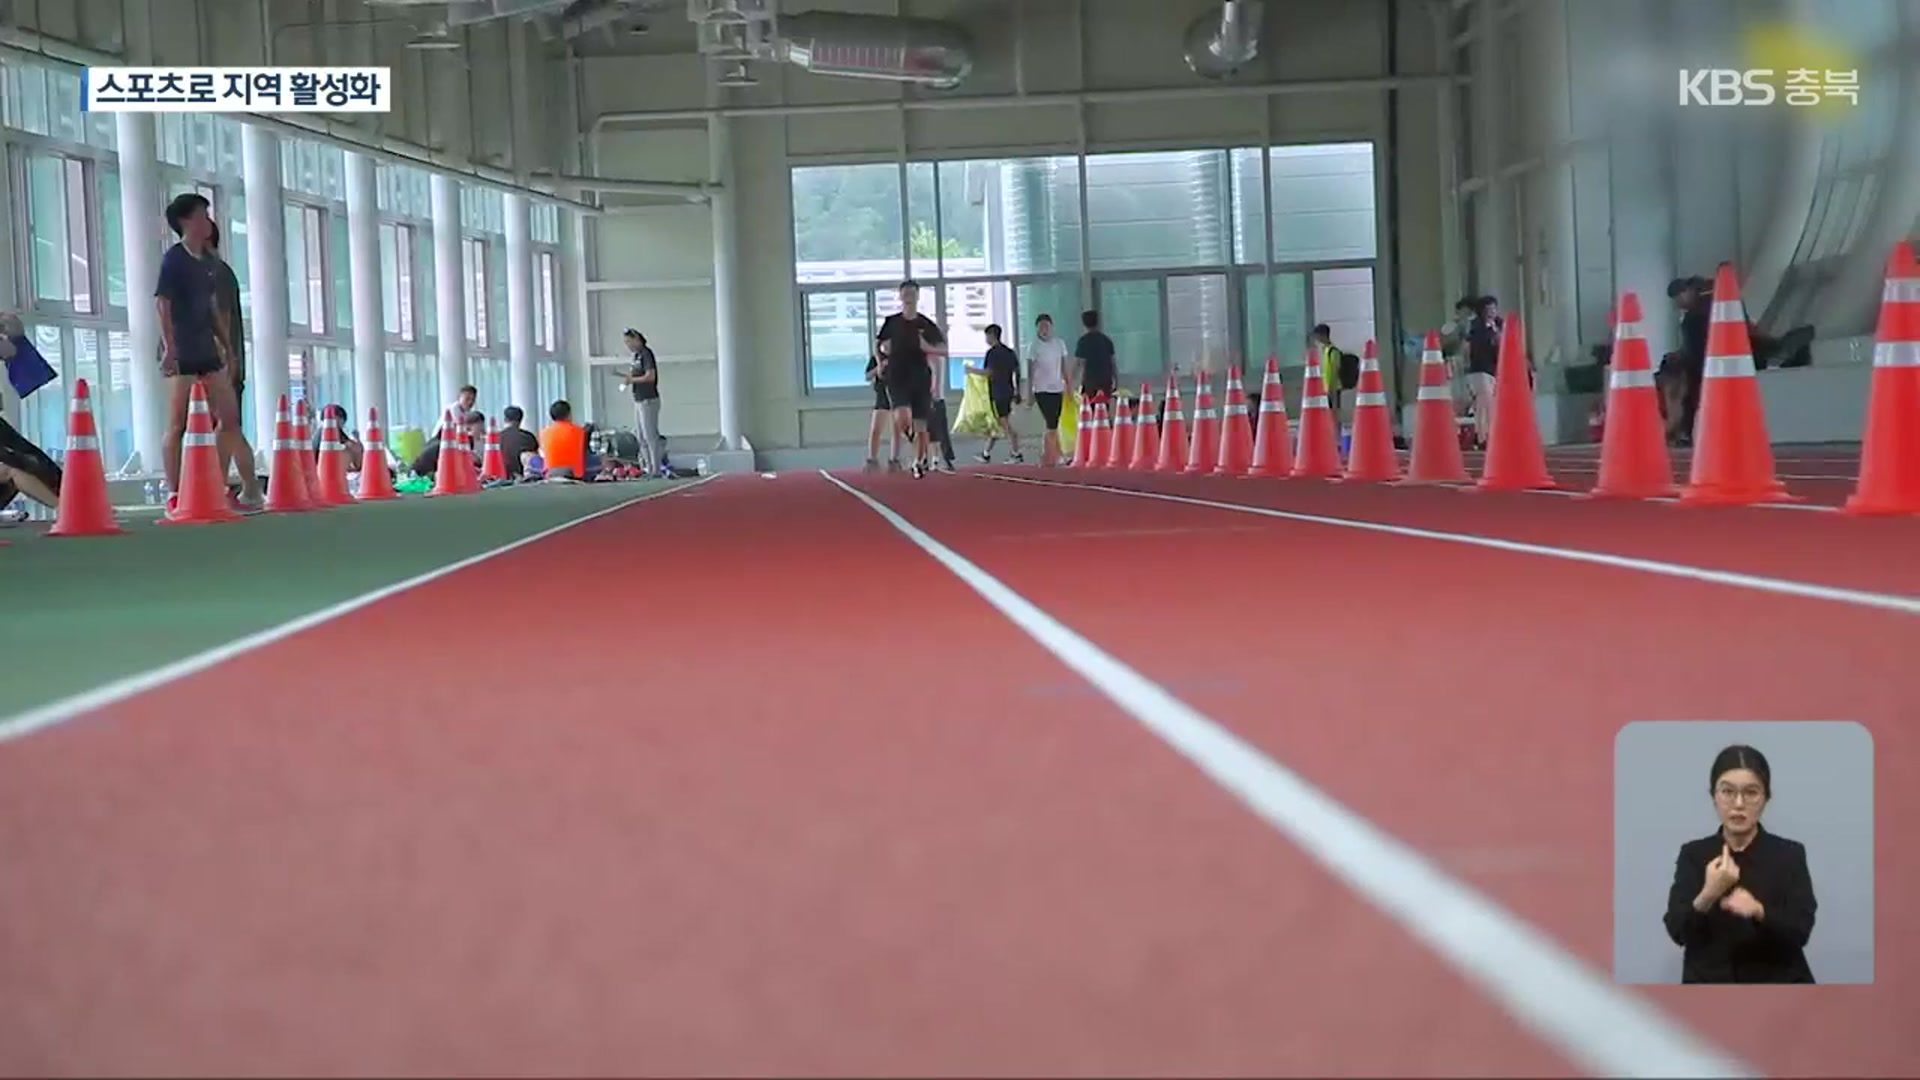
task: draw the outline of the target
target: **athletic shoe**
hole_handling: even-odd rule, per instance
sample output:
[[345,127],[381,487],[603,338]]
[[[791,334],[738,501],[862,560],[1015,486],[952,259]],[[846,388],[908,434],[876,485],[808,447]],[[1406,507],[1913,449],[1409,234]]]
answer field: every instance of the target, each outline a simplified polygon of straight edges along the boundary
[[975,457],[981,464],[991,464],[991,453],[983,451]]
[[234,513],[244,516],[259,514],[264,512],[264,505],[260,502],[254,502],[250,503],[237,496],[230,496],[227,501],[229,509]]
[[901,461],[897,459],[890,459],[887,464],[887,472],[892,473],[898,473],[904,470]]
[[940,467],[942,471],[948,474],[953,474],[957,472],[955,462],[951,460],[946,460],[941,463]]
[[1009,462],[1013,464],[1025,464],[1025,459],[1022,453],[1015,452],[1009,457]]
[[926,474],[926,469],[920,461],[916,460],[911,467],[911,475],[916,479],[923,478]]
[[865,460],[863,467],[863,472],[870,473],[876,472],[879,468],[879,463],[877,459],[871,458]]

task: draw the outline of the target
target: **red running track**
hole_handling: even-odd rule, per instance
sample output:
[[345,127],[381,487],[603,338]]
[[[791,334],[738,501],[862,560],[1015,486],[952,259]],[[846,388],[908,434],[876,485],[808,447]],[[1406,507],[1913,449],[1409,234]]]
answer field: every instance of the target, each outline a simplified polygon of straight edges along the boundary
[[[1256,1075],[1563,1074],[1571,1068],[1039,649],[875,515],[816,476],[726,479],[580,526],[69,724],[0,747],[0,1073],[11,1075]],[[1003,547],[1000,562],[1054,602],[1077,604],[1060,576],[1073,552],[1034,540]],[[1031,528],[1039,496],[965,480],[945,513],[971,518],[1002,502],[998,528]],[[517,614],[526,642],[489,656],[480,637],[447,634],[449,613]],[[1304,721],[1295,748],[1337,777],[1356,777],[1317,718]],[[1133,588],[1113,598],[1110,636],[1159,651],[1130,629],[1153,597]],[[1090,498],[1067,521],[1130,520],[1139,509]],[[1392,793],[1405,746],[1366,752]],[[1272,735],[1274,700],[1241,710],[1250,730]],[[980,550],[993,530],[955,519],[947,528]],[[938,500],[930,485],[900,492],[931,516]]]
[[[1091,492],[965,478],[921,484],[870,484],[893,508],[1062,621],[1466,879],[1606,971],[1612,962],[1612,748],[1619,727],[1640,719],[1858,719],[1874,732],[1877,791],[1901,793],[1920,783],[1920,736],[1912,726],[1920,689],[1912,616],[1524,555]],[[1665,553],[1670,559],[1734,568],[1795,566],[1860,586],[1913,593],[1920,525],[1745,511],[1720,513],[1427,490],[1183,478],[1120,479],[1123,483],[1323,513]],[[1909,918],[1879,919],[1873,987],[1747,988],[1727,994],[1658,987],[1653,995],[1679,1017],[1774,1075],[1910,1075],[1920,1050],[1911,1004],[1920,998],[1920,937]],[[1890,912],[1920,887],[1910,819],[1883,812],[1876,826],[1876,893]],[[1716,549],[1742,536],[1745,545],[1716,561]]]

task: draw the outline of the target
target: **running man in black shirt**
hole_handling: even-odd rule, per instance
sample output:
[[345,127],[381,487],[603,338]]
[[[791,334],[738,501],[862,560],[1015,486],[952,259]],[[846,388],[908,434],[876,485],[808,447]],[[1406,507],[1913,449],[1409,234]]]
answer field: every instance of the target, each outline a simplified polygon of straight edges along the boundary
[[1095,309],[1083,312],[1082,321],[1085,332],[1080,338],[1075,348],[1077,374],[1082,400],[1093,401],[1102,397],[1111,398],[1116,394],[1118,376],[1115,346],[1111,339],[1100,329],[1100,315]]
[[927,471],[924,464],[930,456],[929,435],[926,423],[931,407],[933,380],[932,363],[944,361],[948,352],[943,334],[935,324],[918,311],[918,283],[910,279],[901,284],[898,295],[902,310],[884,320],[877,337],[875,357],[881,384],[886,387],[896,428],[903,436],[912,435],[915,445],[914,477],[923,477]]
[[1010,461],[1017,464],[1024,461],[1019,438],[1009,421],[1013,406],[1021,400],[1019,381],[1019,362],[1017,354],[1002,342],[1003,328],[996,323],[984,329],[989,346],[980,367],[969,367],[970,372],[987,376],[990,402],[999,429],[989,436],[985,449],[979,456],[981,463],[990,463],[993,450],[1001,433],[1005,434],[1011,446]]

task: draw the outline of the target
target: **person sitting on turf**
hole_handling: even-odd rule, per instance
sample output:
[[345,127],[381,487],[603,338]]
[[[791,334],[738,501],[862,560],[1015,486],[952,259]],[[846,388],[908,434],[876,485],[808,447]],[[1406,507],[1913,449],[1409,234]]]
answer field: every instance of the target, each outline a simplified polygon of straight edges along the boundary
[[589,478],[588,429],[573,421],[571,404],[564,399],[553,402],[549,411],[551,422],[539,435],[540,455],[544,461],[547,478],[581,480]]
[[362,470],[364,459],[364,445],[349,426],[349,421],[345,408],[337,404],[328,404],[320,410],[320,424],[312,436],[314,452],[318,452],[326,420],[331,417],[338,419],[340,439],[344,447],[347,458],[347,472],[356,474]]
[[[442,441],[440,433],[436,432],[435,438],[429,441],[410,465],[416,475],[432,479],[438,476],[438,462]],[[473,446],[476,463],[481,462],[484,452],[485,430],[485,416],[477,411],[469,411],[465,416],[465,427],[469,443]]]
[[509,405],[503,410],[499,441],[508,477],[517,480],[525,476],[525,462],[528,457],[538,452],[539,444],[537,437],[522,426],[525,418],[524,410],[517,406]]
[[0,416],[0,508],[11,504],[17,494],[21,494],[57,511],[62,478],[61,467],[4,419]]

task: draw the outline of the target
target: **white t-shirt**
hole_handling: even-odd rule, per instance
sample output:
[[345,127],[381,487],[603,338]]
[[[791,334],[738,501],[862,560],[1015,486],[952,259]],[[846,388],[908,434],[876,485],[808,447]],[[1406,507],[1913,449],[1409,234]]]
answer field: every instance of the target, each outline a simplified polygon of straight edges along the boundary
[[1047,339],[1035,339],[1030,346],[1029,357],[1031,372],[1031,391],[1037,393],[1064,393],[1066,386],[1068,347],[1062,339],[1054,337]]

